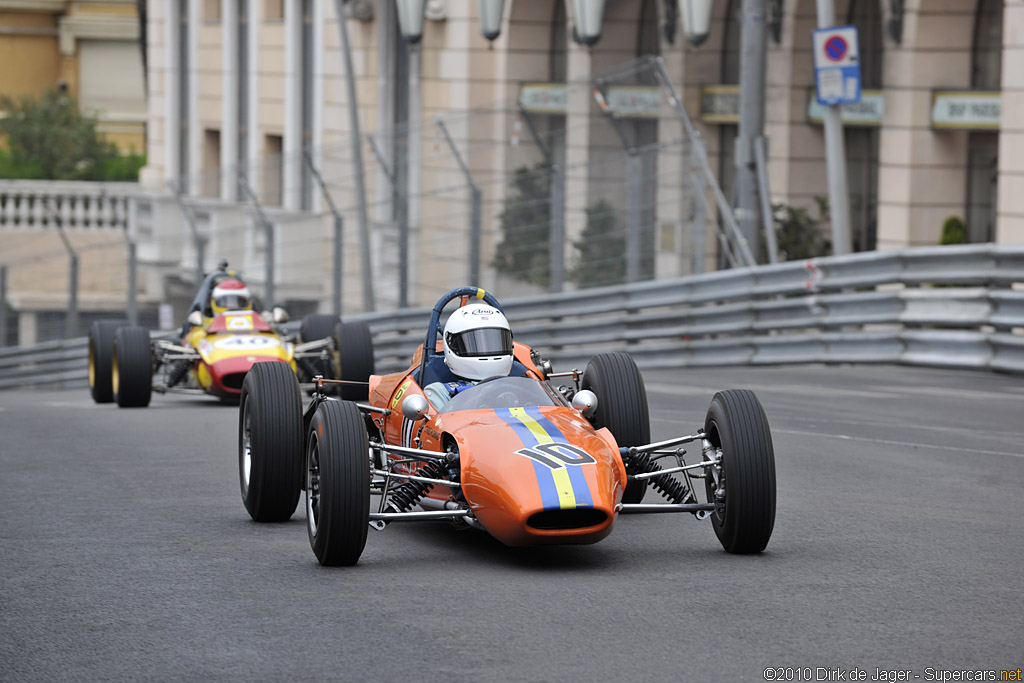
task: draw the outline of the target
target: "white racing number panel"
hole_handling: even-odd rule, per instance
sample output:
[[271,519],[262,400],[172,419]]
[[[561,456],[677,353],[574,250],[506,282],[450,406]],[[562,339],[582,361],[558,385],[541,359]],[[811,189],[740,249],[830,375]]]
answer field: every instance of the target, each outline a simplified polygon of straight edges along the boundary
[[233,335],[233,336],[216,339],[213,343],[213,347],[219,350],[228,351],[253,351],[274,349],[281,346],[280,340],[270,336],[256,335]]

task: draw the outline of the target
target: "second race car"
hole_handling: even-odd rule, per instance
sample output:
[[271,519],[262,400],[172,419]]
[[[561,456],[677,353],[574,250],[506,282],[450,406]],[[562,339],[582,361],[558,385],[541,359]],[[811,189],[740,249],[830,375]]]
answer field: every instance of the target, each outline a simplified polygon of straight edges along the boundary
[[[92,323],[89,335],[89,384],[93,399],[98,403],[116,402],[121,407],[147,407],[153,391],[209,394],[229,403],[239,400],[244,379],[255,363],[272,362],[284,365],[301,381],[308,383],[314,375],[365,382],[375,369],[369,328],[363,323],[342,322],[336,315],[306,315],[297,331],[289,332],[283,326],[289,319],[284,309],[274,308],[272,312],[257,313],[257,303],[242,278],[222,262],[219,270],[209,275],[200,287],[181,332],[153,338],[145,328],[127,325],[124,321],[103,320]],[[345,385],[341,395],[351,399],[366,398],[358,385]],[[345,347],[345,367],[340,366],[338,350]]]

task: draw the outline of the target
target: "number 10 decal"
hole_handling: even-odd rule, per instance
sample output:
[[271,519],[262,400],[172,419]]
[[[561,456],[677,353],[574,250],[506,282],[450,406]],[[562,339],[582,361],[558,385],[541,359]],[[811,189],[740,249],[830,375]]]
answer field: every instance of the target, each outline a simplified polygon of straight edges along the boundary
[[596,462],[592,456],[579,448],[567,443],[556,442],[554,443],[540,444],[530,448],[524,448],[516,451],[517,454],[522,455],[538,462],[552,469],[564,468],[569,465],[580,466]]

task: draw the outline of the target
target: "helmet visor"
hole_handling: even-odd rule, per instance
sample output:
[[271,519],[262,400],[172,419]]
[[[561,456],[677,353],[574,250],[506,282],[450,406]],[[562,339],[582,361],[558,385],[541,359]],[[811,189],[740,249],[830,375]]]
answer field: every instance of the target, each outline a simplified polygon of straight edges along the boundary
[[221,309],[228,310],[244,310],[249,308],[250,304],[250,298],[244,295],[232,294],[215,297],[213,301],[214,306]]
[[513,351],[512,333],[508,329],[500,328],[469,329],[463,332],[446,334],[446,341],[448,346],[456,355],[464,357],[479,357],[512,355]]

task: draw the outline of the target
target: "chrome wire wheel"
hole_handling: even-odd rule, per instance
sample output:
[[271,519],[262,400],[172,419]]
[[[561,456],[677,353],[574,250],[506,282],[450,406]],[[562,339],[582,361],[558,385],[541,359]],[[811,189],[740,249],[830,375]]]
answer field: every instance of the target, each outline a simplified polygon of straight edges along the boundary
[[112,355],[112,368],[111,381],[113,396],[118,397],[119,389],[118,351],[115,345]]
[[96,384],[95,352],[91,340],[89,345],[88,366],[88,381],[90,389],[94,388]]
[[242,437],[241,442],[242,468],[242,487],[243,499],[247,494],[250,482],[252,465],[251,426],[250,411],[250,401],[246,400],[243,406],[242,419]]
[[311,433],[307,453],[307,461],[305,487],[306,491],[306,513],[308,533],[311,540],[316,538],[320,514],[320,462],[319,443],[316,433]]

